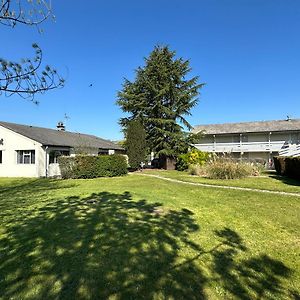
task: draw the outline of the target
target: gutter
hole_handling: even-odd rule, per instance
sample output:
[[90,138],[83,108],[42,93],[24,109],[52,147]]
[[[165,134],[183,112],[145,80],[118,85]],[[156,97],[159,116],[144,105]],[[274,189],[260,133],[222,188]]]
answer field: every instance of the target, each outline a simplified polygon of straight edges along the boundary
[[47,151],[49,147],[47,145],[45,148],[45,176],[47,179],[48,175],[48,171],[47,156]]

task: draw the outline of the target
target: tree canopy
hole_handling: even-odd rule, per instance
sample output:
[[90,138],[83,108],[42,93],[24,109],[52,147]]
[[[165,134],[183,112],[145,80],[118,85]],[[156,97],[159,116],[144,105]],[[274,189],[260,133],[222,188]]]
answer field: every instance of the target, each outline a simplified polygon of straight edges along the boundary
[[[42,94],[47,91],[64,86],[64,79],[58,74],[56,70],[48,65],[42,68],[42,59],[43,57],[41,48],[37,44],[33,44],[32,46],[35,52],[34,58],[21,59],[20,62],[14,62],[6,59],[0,58],[0,95],[10,96],[16,94],[23,98],[28,99],[36,103],[35,96],[38,93]],[[14,27],[18,24],[33,26],[37,26],[48,18],[53,16],[51,8],[50,1],[36,0],[0,0],[0,24],[5,26]]]
[[197,105],[198,101],[199,90],[203,87],[204,83],[198,83],[198,77],[186,78],[191,70],[189,61],[182,58],[176,58],[176,52],[170,50],[168,46],[156,46],[147,59],[145,57],[145,66],[139,67],[136,71],[136,77],[134,81],[124,80],[123,88],[118,94],[118,98],[117,103],[128,116],[121,119],[120,124],[125,128],[131,120],[139,119],[143,124],[146,131],[148,147],[158,155],[171,156],[176,157],[179,153],[187,151],[190,135],[184,132],[184,128],[191,129],[192,127],[185,117],[191,115],[191,109]]

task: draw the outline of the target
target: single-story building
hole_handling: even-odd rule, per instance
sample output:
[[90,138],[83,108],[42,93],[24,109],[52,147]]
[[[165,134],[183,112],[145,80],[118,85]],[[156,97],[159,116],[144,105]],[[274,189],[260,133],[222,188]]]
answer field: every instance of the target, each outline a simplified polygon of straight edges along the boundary
[[221,124],[199,125],[194,127],[193,132],[196,133],[203,132],[203,138],[195,145],[199,150],[221,154],[225,153],[235,158],[240,158],[250,160],[261,160],[272,163],[272,157],[279,155],[300,156],[300,119],[294,119],[288,118],[285,120],[263,121],[255,122],[229,123]]
[[65,131],[65,128],[62,122],[59,122],[56,129],[43,128],[34,126],[17,124],[0,121],[0,177],[46,177],[59,176],[60,172],[57,160],[59,156],[63,155],[72,156],[78,154],[101,155],[106,155],[117,153],[124,153],[124,149],[120,146],[108,140],[103,139],[93,135]]

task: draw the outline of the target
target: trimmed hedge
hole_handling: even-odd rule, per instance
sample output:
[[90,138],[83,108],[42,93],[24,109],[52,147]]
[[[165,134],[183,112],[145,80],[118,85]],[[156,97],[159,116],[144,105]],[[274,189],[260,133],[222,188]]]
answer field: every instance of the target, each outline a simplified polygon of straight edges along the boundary
[[125,156],[115,154],[115,155],[94,156],[82,155],[78,155],[74,157],[67,156],[63,156],[59,157],[58,161],[60,166],[61,174],[62,178],[66,179],[69,178],[88,178],[107,177],[122,176],[127,174],[127,162]]
[[293,178],[300,179],[300,157],[285,157],[281,156],[283,157],[274,157],[274,164],[277,174],[290,177]]

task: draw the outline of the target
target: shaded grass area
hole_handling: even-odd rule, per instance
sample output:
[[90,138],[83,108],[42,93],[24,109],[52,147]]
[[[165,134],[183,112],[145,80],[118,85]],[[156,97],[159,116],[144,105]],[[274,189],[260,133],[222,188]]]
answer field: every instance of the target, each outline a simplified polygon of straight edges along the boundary
[[148,174],[159,175],[165,177],[176,179],[188,182],[201,183],[215,185],[241,187],[266,190],[287,192],[296,193],[300,193],[300,181],[298,180],[276,175],[276,173],[272,172],[267,172],[258,177],[249,177],[245,178],[228,180],[216,179],[211,179],[194,175],[190,175],[186,172],[176,171],[156,170],[147,169],[142,172]]
[[216,299],[298,299],[300,278],[299,273],[299,201],[291,197],[261,195],[257,193],[218,190],[181,186],[156,179],[135,175],[122,178],[108,178],[89,180],[0,180],[0,299]]

